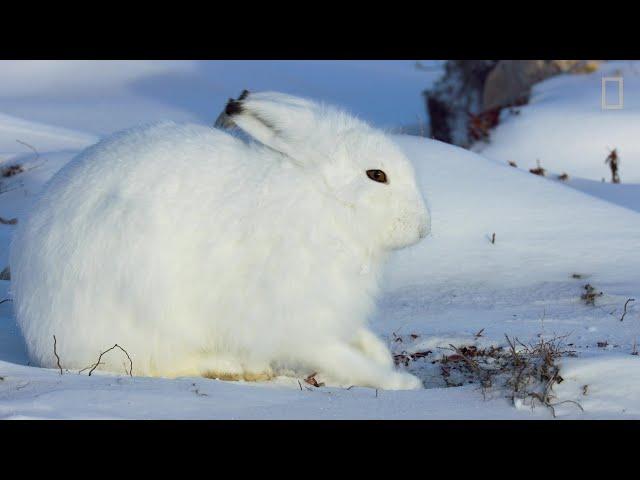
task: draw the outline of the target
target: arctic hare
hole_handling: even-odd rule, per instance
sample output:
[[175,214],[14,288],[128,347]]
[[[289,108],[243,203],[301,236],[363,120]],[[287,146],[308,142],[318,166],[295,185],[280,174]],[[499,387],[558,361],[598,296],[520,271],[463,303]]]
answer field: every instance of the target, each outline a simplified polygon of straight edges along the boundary
[[[422,383],[411,374],[395,371],[388,347],[367,328],[367,318],[372,312],[385,253],[416,243],[429,232],[429,215],[409,161],[386,135],[340,110],[300,98],[272,92],[245,93],[229,102],[218,123],[242,129],[253,141],[205,126],[164,123],[120,132],[83,151],[50,180],[28,218],[19,226],[11,250],[12,285],[16,314],[32,360],[43,367],[56,367],[52,337],[56,334],[57,350],[65,368],[81,368],[95,364],[99,353],[117,343],[131,355],[134,374],[169,377],[199,375],[225,379],[263,380],[281,372],[312,373],[335,385],[358,385],[386,389],[419,389]],[[99,369],[122,372],[129,360],[116,348],[102,357]]]

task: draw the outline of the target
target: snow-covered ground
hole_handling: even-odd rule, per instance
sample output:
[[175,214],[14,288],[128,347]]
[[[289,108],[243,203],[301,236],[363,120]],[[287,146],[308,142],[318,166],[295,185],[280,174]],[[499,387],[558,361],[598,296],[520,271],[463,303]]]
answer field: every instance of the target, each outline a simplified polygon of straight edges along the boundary
[[[460,385],[447,379],[442,358],[453,354],[449,346],[507,347],[506,335],[528,344],[561,337],[564,345],[576,354],[557,359],[563,381],[553,387],[556,418],[640,418],[640,356],[631,354],[640,335],[640,306],[630,301],[622,322],[625,301],[640,297],[640,189],[640,162],[633,157],[640,147],[632,132],[640,123],[640,77],[634,81],[637,65],[625,62],[604,66],[604,72],[620,68],[625,76],[625,110],[600,112],[600,78],[602,74],[560,77],[537,86],[531,103],[512,116],[505,114],[489,145],[477,146],[478,154],[419,137],[395,137],[414,163],[432,211],[432,235],[416,247],[396,253],[390,262],[378,313],[371,319],[375,330],[388,341],[398,358],[410,358],[405,366],[424,380],[424,391],[377,391],[365,388],[315,388],[290,377],[260,384],[189,378],[173,380],[110,374],[47,370],[29,366],[22,341],[12,316],[11,302],[0,303],[0,418],[504,418],[533,419],[552,418],[551,410],[534,401],[512,401],[499,382],[484,390],[478,382]],[[20,162],[28,171],[1,181],[5,192],[0,195],[0,217],[21,219],[42,183],[84,146],[114,128],[129,126],[133,120],[171,119],[207,122],[218,112],[206,116],[187,102],[165,102],[163,84],[187,89],[192,73],[203,69],[197,64],[145,64],[111,66],[95,88],[86,86],[94,71],[85,66],[65,66],[78,74],[71,86],[63,68],[55,65],[33,72],[37,78],[51,72],[50,80],[22,86],[26,73],[17,66],[13,82],[0,80],[0,167]],[[352,76],[359,67],[369,76],[387,78],[396,89],[415,81],[389,72],[401,66],[367,64],[343,67]],[[607,148],[619,148],[622,185],[599,182],[606,173]],[[377,100],[369,90],[348,92],[351,103],[334,99],[360,114],[359,105]],[[537,157],[550,172],[570,174],[568,183],[528,174]],[[305,82],[290,81],[281,73],[279,88],[294,93],[318,96]],[[14,225],[0,225],[0,270],[6,265],[8,244]],[[400,100],[384,108],[395,112],[372,120],[378,124],[398,124]],[[174,78],[158,84],[163,93],[148,104],[150,93],[140,94],[141,83],[154,92],[152,78]],[[587,282],[603,293],[589,306],[580,298]],[[318,81],[317,75],[336,76],[338,67],[325,71],[318,64],[308,82]],[[247,86],[231,75],[225,97]],[[256,75],[259,65],[237,65],[232,68]],[[0,299],[10,298],[9,282],[0,281]],[[219,80],[202,74],[194,89]],[[116,107],[104,98],[122,98],[123,113]],[[38,148],[39,158],[17,139]],[[276,68],[265,65],[265,80]],[[521,168],[508,167],[506,160],[515,160]],[[204,70],[217,72],[221,66],[209,65]]]

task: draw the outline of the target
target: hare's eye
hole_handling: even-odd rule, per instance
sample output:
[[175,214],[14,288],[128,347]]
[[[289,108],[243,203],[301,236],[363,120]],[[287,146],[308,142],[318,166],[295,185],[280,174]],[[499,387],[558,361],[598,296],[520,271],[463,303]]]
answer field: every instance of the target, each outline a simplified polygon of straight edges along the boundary
[[366,173],[369,178],[374,181],[381,183],[388,183],[387,176],[385,172],[381,170],[373,169],[371,170],[367,170]]

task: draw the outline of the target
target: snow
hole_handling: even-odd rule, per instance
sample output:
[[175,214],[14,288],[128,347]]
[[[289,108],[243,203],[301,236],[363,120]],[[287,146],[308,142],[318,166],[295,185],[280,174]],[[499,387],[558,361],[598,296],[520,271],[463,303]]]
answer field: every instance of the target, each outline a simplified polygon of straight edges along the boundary
[[[640,337],[640,258],[640,163],[634,160],[640,146],[634,135],[640,98],[640,85],[635,62],[611,62],[592,75],[555,77],[535,87],[533,101],[516,115],[506,113],[490,144],[473,147],[479,154],[426,139],[399,135],[395,138],[413,162],[432,211],[432,236],[414,247],[395,253],[389,263],[384,291],[371,324],[396,353],[434,352],[406,367],[425,381],[424,391],[376,391],[365,388],[314,388],[297,379],[282,377],[267,383],[226,382],[199,378],[163,379],[111,374],[48,370],[29,366],[22,339],[12,316],[11,302],[0,303],[0,418],[115,418],[336,419],[340,418],[429,419],[552,419],[551,410],[532,402],[513,402],[498,387],[483,393],[477,383],[447,389],[435,360],[448,353],[449,345],[506,346],[505,334],[526,343],[563,336],[577,355],[559,359],[562,382],[554,387],[557,419],[640,418],[640,356],[632,354]],[[237,78],[265,71],[259,83],[276,85],[289,92],[321,97],[347,106],[382,125],[400,122],[397,108],[385,118],[383,110],[393,109],[388,102],[378,112],[360,107],[375,96],[372,85],[360,95],[353,88],[359,75],[381,77],[379,88],[415,83],[415,77],[395,64],[362,63],[350,66],[339,62],[315,65],[307,78],[300,72],[311,64],[292,66],[285,75],[282,66],[259,63],[218,64],[142,63],[113,63],[95,87],[86,87],[98,65],[17,65],[0,83],[0,167],[16,161],[36,168],[1,182],[12,190],[0,195],[0,217],[21,219],[44,182],[79,150],[112,129],[129,126],[133,122],[168,118],[210,123],[225,99],[245,87]],[[616,111],[600,111],[600,77],[620,69],[625,76],[625,109]],[[608,148],[619,148],[622,184],[601,183],[601,177],[610,178],[604,161]],[[13,225],[0,225],[0,269],[4,267]],[[592,307],[579,298],[587,282],[603,293]],[[349,79],[334,96],[326,95],[330,77],[341,74]],[[189,82],[197,77],[190,101],[166,101],[167,87],[175,88],[176,98],[186,98]],[[537,157],[549,172],[547,179],[528,173]],[[202,107],[192,108],[198,95],[213,97],[207,118]],[[0,281],[0,299],[10,297],[9,282]],[[45,79],[27,87],[20,84],[32,74]],[[221,83],[218,92],[204,94],[208,84]],[[40,158],[17,141],[25,141],[38,149]],[[628,298],[639,299],[628,304],[624,321],[619,321]],[[571,177],[565,183],[554,176],[564,171]],[[105,100],[117,99],[107,110],[101,109]],[[508,167],[506,160],[516,160],[520,168]],[[406,108],[402,117],[412,121]],[[141,83],[150,89],[142,95]],[[115,113],[105,121],[104,112]]]
[[564,182],[567,186],[586,193],[592,196],[602,199],[638,212],[640,212],[640,184],[632,183],[613,184],[605,182],[592,180],[581,178],[570,178]]

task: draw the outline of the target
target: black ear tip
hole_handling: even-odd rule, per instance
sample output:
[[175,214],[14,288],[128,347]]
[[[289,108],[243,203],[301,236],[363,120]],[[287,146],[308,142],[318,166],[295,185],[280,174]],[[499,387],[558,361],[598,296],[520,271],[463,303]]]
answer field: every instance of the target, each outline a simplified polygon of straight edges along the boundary
[[229,99],[229,100],[225,108],[225,114],[229,116],[232,116],[241,113],[243,109],[240,101]]
[[241,93],[239,97],[238,96],[238,101],[240,101],[246,99],[250,93],[247,89],[244,89]]

